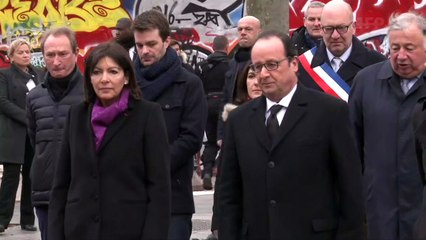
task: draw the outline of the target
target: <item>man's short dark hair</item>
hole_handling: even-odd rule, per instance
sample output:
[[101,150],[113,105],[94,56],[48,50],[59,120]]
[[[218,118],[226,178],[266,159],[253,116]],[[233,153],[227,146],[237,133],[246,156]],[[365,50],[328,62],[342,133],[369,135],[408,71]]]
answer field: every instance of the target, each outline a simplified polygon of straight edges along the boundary
[[149,10],[142,13],[135,18],[133,24],[133,31],[142,32],[146,31],[147,30],[151,30],[158,29],[159,31],[160,36],[164,42],[170,35],[170,27],[168,22],[166,18],[162,13],[157,10]]
[[268,30],[263,32],[258,36],[257,41],[260,39],[268,39],[274,37],[276,37],[280,39],[283,44],[284,49],[288,58],[293,58],[297,56],[297,51],[293,44],[292,43],[291,38],[286,34],[282,32],[274,30]]
[[217,50],[221,51],[225,51],[227,48],[228,44],[228,40],[225,36],[221,35],[220,36],[216,36],[213,41],[213,48],[216,52]]

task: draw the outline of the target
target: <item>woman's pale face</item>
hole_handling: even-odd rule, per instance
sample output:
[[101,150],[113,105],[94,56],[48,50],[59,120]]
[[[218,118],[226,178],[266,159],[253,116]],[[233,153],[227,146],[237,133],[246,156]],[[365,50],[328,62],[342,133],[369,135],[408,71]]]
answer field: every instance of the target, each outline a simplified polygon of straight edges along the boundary
[[252,99],[256,98],[262,95],[262,91],[259,86],[258,83],[258,81],[255,72],[250,69],[248,73],[246,82],[248,95],[249,96],[251,100]]
[[18,46],[14,52],[12,56],[10,56],[10,60],[19,67],[21,68],[25,68],[30,65],[31,61],[31,53],[30,48],[27,44],[23,44],[19,46]]
[[125,75],[124,71],[111,57],[105,57],[101,58],[93,70],[91,77],[91,82],[98,99],[99,99],[103,106],[108,106],[117,101],[121,94],[123,87],[128,83],[128,79]]

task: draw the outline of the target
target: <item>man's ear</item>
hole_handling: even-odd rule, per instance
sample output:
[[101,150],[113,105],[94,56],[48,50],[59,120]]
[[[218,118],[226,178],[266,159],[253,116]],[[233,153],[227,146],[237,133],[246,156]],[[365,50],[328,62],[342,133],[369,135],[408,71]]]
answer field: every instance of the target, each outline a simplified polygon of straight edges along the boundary
[[164,42],[164,45],[166,48],[169,47],[171,39],[171,38],[169,35]]
[[356,31],[356,23],[355,20],[352,24],[353,31],[353,35],[355,35]]

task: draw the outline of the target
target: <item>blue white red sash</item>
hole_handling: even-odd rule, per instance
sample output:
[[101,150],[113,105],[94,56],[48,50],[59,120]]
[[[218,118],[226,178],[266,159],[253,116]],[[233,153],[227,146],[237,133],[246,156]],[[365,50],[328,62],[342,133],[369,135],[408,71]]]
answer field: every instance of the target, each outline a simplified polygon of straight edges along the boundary
[[323,91],[331,95],[342,99],[347,102],[349,97],[350,87],[326,62],[321,65],[313,68],[311,68],[311,63],[314,55],[317,49],[318,48],[314,47],[298,57],[299,60],[302,66],[311,77],[319,86]]

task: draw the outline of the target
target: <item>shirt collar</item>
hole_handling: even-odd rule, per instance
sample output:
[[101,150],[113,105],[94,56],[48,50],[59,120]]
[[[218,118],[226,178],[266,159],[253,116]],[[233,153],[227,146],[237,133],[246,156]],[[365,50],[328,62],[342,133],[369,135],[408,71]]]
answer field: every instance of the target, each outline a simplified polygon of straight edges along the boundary
[[270,100],[271,99],[266,98],[266,108],[268,112],[272,106],[278,104],[286,108],[288,108],[290,102],[297,88],[297,83],[288,94],[281,99],[278,103]]
[[[346,62],[349,57],[353,46],[351,42],[351,46],[339,57],[343,62]],[[326,48],[326,50],[328,58],[330,61],[331,62],[335,56],[327,49],[329,48]]]

